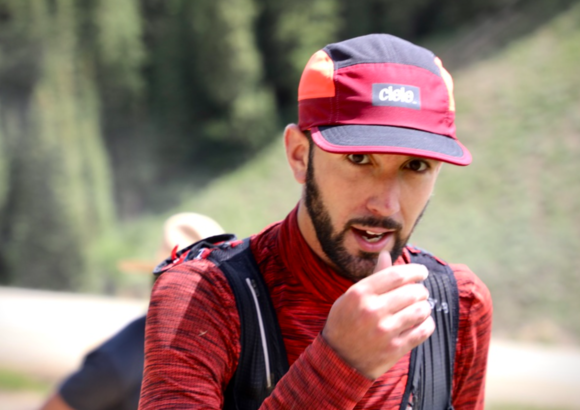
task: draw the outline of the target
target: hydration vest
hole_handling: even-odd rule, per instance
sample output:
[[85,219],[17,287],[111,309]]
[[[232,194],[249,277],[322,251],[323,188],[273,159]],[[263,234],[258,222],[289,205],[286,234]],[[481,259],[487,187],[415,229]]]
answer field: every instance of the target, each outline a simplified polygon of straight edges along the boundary
[[[249,246],[249,238],[240,241],[232,234],[223,234],[204,239],[189,246],[162,263],[155,269],[154,274],[159,275],[174,265],[189,260],[206,258],[215,264],[224,274],[234,294],[239,315],[241,328],[241,351],[237,368],[224,394],[224,410],[257,410],[265,399],[271,394],[277,383],[288,370],[289,366],[282,336],[268,289]],[[459,300],[457,286],[453,272],[448,265],[427,252],[415,247],[407,247],[411,256],[411,262],[425,265],[430,272],[424,284],[429,291],[432,314],[436,326],[433,334],[424,342],[412,350],[408,378],[400,409],[453,410],[451,396],[459,311]]]

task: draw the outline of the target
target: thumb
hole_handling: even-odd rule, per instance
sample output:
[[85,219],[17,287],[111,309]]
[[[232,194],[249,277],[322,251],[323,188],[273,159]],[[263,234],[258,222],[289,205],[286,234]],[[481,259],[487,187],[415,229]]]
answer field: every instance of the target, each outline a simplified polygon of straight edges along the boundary
[[375,273],[383,270],[387,268],[392,266],[392,262],[390,252],[386,251],[383,251],[379,253],[379,256],[373,273]]

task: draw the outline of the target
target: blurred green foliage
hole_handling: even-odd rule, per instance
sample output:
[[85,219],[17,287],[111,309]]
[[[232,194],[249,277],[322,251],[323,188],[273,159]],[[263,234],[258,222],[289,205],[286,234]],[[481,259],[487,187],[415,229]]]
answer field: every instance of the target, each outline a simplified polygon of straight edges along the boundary
[[0,120],[3,151],[3,164],[5,188],[1,190],[6,196],[0,209],[0,235],[2,246],[0,257],[0,281],[22,286],[60,288],[77,288],[82,286],[85,254],[90,238],[103,227],[112,222],[114,215],[110,186],[111,182],[109,163],[101,135],[98,98],[88,59],[82,57],[83,39],[74,33],[77,24],[75,2],[63,0],[51,3],[40,1],[23,2],[14,0],[1,2],[2,25],[0,29],[2,66],[0,70]]
[[7,392],[22,391],[33,392],[45,395],[53,388],[53,382],[12,370],[0,368],[0,392]]
[[[331,42],[372,32],[388,32],[432,47],[456,76],[459,135],[474,152],[475,163],[466,169],[446,167],[430,209],[416,236],[417,242],[448,259],[467,263],[488,282],[502,315],[496,321],[501,328],[542,336],[554,334],[551,320],[555,318],[568,334],[580,335],[580,324],[568,313],[580,308],[574,271],[578,258],[578,148],[580,84],[576,73],[579,59],[578,8],[567,9],[575,0],[465,0],[407,0],[307,0],[288,2],[273,0],[82,0],[0,0],[0,284],[113,293],[147,291],[150,277],[129,277],[118,272],[117,261],[123,257],[150,260],[159,243],[162,220],[175,211],[197,211],[215,217],[226,229],[245,236],[284,216],[295,204],[300,191],[288,171],[280,141],[282,126],[296,119],[296,90],[302,68],[312,53]],[[552,17],[565,10],[564,16],[545,25]]]

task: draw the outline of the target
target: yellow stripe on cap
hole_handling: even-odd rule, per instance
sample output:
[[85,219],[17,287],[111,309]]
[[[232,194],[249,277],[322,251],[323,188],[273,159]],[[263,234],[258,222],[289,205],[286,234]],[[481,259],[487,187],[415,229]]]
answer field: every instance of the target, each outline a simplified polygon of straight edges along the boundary
[[448,90],[449,98],[449,110],[455,112],[455,104],[453,92],[454,89],[453,80],[451,76],[445,68],[443,67],[442,62],[437,56],[434,60],[436,65],[440,68],[442,77],[445,83]]

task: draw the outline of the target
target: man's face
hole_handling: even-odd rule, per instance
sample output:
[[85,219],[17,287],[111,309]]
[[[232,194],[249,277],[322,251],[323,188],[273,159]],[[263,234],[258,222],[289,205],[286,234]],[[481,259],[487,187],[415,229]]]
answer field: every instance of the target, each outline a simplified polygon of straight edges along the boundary
[[374,270],[380,251],[390,251],[393,262],[399,257],[430,198],[441,163],[435,160],[397,155],[381,154],[331,154],[311,145],[306,177],[304,202],[322,252],[341,275],[355,281],[370,275]]

